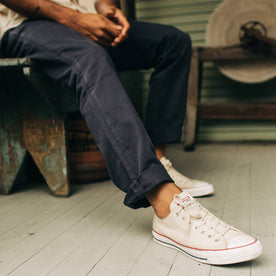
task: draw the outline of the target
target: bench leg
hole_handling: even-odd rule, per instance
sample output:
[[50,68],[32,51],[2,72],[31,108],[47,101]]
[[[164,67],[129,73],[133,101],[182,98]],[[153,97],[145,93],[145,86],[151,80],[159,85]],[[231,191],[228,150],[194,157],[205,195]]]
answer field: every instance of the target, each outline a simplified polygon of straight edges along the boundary
[[30,172],[31,160],[30,155],[44,178],[51,192],[57,196],[70,196],[70,187],[68,171],[68,160],[67,155],[65,121],[64,119],[37,119],[39,116],[31,115],[24,115],[19,119],[14,119],[1,117],[0,142],[0,194],[9,194],[15,185],[28,181],[31,177]]
[[68,163],[66,141],[66,132],[64,119],[58,119],[54,118],[50,119],[37,119],[37,116],[27,116],[23,122],[23,135],[24,145],[32,157],[35,163],[46,181],[51,192],[56,196],[68,196],[70,193],[70,189]]
[[20,182],[24,182],[25,179],[21,177],[17,177],[17,175],[21,175],[19,171],[24,171],[24,169],[26,162],[27,151],[22,147],[21,142],[21,135],[13,131],[10,124],[6,124],[5,118],[1,117],[1,123],[2,127],[0,129],[0,194],[10,194],[14,185]]
[[185,151],[193,151],[195,147],[196,134],[197,126],[197,111],[201,82],[201,76],[202,64],[199,59],[199,52],[198,48],[193,48],[193,52],[191,60],[191,65],[190,70],[188,90],[187,101],[187,105],[185,125],[185,148],[184,146]]

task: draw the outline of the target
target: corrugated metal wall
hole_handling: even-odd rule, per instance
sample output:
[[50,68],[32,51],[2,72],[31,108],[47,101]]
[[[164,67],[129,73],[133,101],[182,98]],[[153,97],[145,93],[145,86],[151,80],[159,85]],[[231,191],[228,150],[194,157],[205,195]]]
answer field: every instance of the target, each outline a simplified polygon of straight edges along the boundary
[[[145,21],[168,24],[173,25],[190,34],[194,45],[205,45],[205,29],[209,18],[215,8],[222,0],[136,0],[136,7],[137,19]],[[235,82],[221,75],[212,63],[205,63],[205,66],[203,78],[202,101],[248,101],[255,102],[276,101],[276,79],[270,81],[265,83],[255,85],[251,85]],[[204,141],[263,141],[276,140],[276,122],[244,122],[230,121],[216,122],[201,122],[199,130],[199,140]],[[143,86],[144,91],[147,91],[147,84],[150,76],[150,72],[145,72],[145,80]]]

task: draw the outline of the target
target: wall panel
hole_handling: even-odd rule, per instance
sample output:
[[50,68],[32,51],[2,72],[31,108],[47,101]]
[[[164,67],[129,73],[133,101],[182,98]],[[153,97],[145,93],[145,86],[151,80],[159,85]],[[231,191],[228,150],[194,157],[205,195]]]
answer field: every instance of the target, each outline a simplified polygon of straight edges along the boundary
[[[173,25],[190,34],[194,45],[201,46],[205,45],[205,29],[210,16],[221,0],[136,0],[136,13],[139,20],[150,22],[161,23]],[[222,75],[212,63],[206,63],[204,69],[202,93],[202,101],[212,101],[216,102],[229,101],[257,102],[276,101],[276,79],[261,84],[251,85],[240,83],[229,79]],[[204,141],[276,141],[276,122],[250,122],[225,121],[221,122],[200,122],[199,140]],[[144,75],[144,82],[143,87],[145,94],[148,87],[147,84],[151,73],[147,71]]]

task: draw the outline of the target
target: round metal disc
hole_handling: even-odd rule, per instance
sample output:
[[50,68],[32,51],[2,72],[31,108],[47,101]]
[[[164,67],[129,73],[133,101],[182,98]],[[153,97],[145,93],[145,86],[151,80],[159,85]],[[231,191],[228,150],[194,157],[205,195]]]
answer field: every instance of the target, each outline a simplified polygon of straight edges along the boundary
[[[208,23],[206,31],[206,45],[211,47],[224,46],[230,46],[240,44],[239,38],[241,25],[242,25],[250,21],[256,21],[261,23],[266,28],[268,37],[276,39],[276,0],[225,0],[216,8]],[[257,61],[230,61],[216,62],[216,64],[222,73],[235,80],[247,83],[257,83],[269,80],[270,79],[276,77],[276,64],[275,59],[265,58]]]

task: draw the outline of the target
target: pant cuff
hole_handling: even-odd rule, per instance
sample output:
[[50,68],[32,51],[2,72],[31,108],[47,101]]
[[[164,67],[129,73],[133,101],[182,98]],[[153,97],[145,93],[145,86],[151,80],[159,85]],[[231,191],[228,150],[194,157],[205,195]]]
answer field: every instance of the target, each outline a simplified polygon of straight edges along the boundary
[[137,209],[143,207],[149,207],[150,205],[149,201],[145,198],[146,194],[156,186],[162,183],[169,182],[174,182],[170,177],[164,167],[163,167],[161,163],[160,165],[155,165],[143,172],[138,178],[138,179],[132,182],[129,190],[125,197],[124,202],[125,205],[133,209]]

